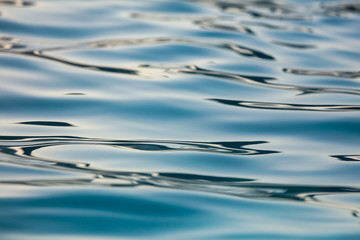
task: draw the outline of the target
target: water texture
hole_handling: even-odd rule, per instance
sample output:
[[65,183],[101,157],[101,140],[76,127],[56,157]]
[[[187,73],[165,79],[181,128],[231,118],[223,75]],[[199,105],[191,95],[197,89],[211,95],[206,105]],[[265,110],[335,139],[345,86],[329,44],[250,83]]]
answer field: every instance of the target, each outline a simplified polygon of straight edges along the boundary
[[0,240],[83,239],[312,239],[360,239],[360,1],[230,0],[137,0],[71,1],[55,0],[23,1],[19,0],[0,0]]

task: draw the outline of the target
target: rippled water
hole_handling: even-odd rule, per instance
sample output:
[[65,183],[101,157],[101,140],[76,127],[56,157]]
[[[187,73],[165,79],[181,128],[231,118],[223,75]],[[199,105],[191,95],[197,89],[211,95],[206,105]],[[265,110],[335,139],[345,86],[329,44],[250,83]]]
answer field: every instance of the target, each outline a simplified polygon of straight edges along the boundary
[[169,1],[163,0],[45,1],[0,0],[0,117],[0,238],[5,240],[24,239],[318,239],[360,239],[360,234],[360,81],[360,1],[353,1],[189,0]]

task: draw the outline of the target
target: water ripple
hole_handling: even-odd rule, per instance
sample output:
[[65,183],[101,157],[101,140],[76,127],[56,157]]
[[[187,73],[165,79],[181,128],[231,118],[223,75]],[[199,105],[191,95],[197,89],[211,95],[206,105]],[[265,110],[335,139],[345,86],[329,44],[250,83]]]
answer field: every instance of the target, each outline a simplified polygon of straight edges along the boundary
[[[215,77],[223,79],[228,79],[243,83],[264,87],[275,88],[285,90],[299,91],[301,94],[328,93],[359,95],[360,90],[356,89],[346,88],[311,87],[271,83],[267,80],[274,80],[274,77],[266,77],[242,75],[205,69],[195,65],[187,67],[183,69],[176,67],[157,66],[146,64],[142,64],[135,68],[112,67],[83,63],[54,56],[46,53],[47,52],[71,49],[86,48],[110,48],[118,46],[122,46],[152,44],[161,44],[174,42],[201,45],[205,45],[228,50],[247,57],[252,57],[264,60],[274,60],[274,57],[263,52],[259,51],[240,45],[229,43],[211,44],[189,39],[179,39],[163,37],[155,38],[131,39],[107,40],[81,43],[73,45],[48,48],[41,50],[25,50],[9,47],[5,52],[40,58],[57,62],[75,67],[104,72],[135,75],[145,77],[153,75],[153,69],[162,70],[164,76],[168,73],[178,73],[197,74]],[[289,68],[284,68],[283,72],[298,74],[333,75],[344,76],[352,78],[357,78],[359,73],[353,72],[321,72],[291,69]],[[16,51],[10,51],[14,49]]]
[[329,203],[316,198],[317,196],[334,194],[355,193],[360,193],[360,188],[344,186],[328,186],[306,185],[277,184],[269,183],[257,183],[256,179],[240,178],[234,178],[183,173],[155,172],[123,172],[92,168],[88,164],[76,163],[57,162],[46,160],[37,160],[29,163],[24,159],[11,158],[6,161],[21,165],[52,169],[56,169],[66,171],[73,171],[93,175],[89,178],[51,179],[42,179],[36,180],[32,179],[20,180],[6,180],[0,181],[0,184],[8,184],[38,186],[64,186],[69,185],[84,186],[123,187],[132,187],[151,186],[151,187],[194,191],[228,195],[242,198],[261,199],[295,201],[348,210],[353,213],[358,211],[358,207],[349,205]]
[[[1,148],[1,162],[3,162],[32,167],[83,173],[92,176],[87,178],[49,179],[4,180],[0,181],[0,184],[9,184],[39,186],[64,186],[68,185],[85,186],[124,187],[132,187],[149,186],[159,188],[168,188],[229,195],[235,197],[269,199],[277,200],[281,199],[289,201],[298,201],[330,207],[346,209],[354,213],[359,210],[354,206],[337,204],[333,204],[318,200],[315,196],[327,194],[360,193],[360,188],[345,186],[294,185],[290,184],[259,183],[256,179],[233,177],[225,177],[185,173],[157,172],[141,172],[133,171],[129,172],[100,169],[91,167],[90,164],[78,162],[68,162],[37,158],[32,155],[32,151],[40,148],[63,144],[75,144],[82,143],[101,144],[119,147],[118,146],[140,150],[151,151],[176,150],[207,151],[221,153],[229,153],[242,154],[248,150],[238,146],[245,145],[256,144],[258,143],[215,143],[171,142],[173,144],[186,145],[191,147],[180,149],[171,149],[167,147],[159,145],[148,144],[143,141],[139,143],[115,141],[107,142],[104,140],[97,141],[75,137],[25,137],[1,136],[2,143]],[[230,150],[224,150],[226,145],[230,145]],[[256,150],[250,150],[252,152]]]

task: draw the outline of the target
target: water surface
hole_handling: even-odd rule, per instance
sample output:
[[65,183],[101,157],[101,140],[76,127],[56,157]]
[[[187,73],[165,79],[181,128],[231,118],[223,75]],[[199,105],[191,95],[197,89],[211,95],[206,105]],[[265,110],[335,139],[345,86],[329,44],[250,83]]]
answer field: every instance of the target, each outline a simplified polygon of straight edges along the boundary
[[293,0],[265,1],[196,0],[192,1],[141,0],[67,1],[49,0],[29,1],[0,1],[0,188],[0,238],[6,240],[31,239],[258,239],[360,239],[360,193],[360,68],[360,1],[297,1]]

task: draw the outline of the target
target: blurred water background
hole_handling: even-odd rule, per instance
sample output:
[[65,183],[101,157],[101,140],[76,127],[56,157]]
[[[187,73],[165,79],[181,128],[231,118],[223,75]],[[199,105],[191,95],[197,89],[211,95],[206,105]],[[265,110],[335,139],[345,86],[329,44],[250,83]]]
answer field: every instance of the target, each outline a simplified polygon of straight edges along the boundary
[[0,240],[81,239],[296,239],[360,239],[360,100],[360,1],[232,0],[102,0],[37,0],[0,0]]

